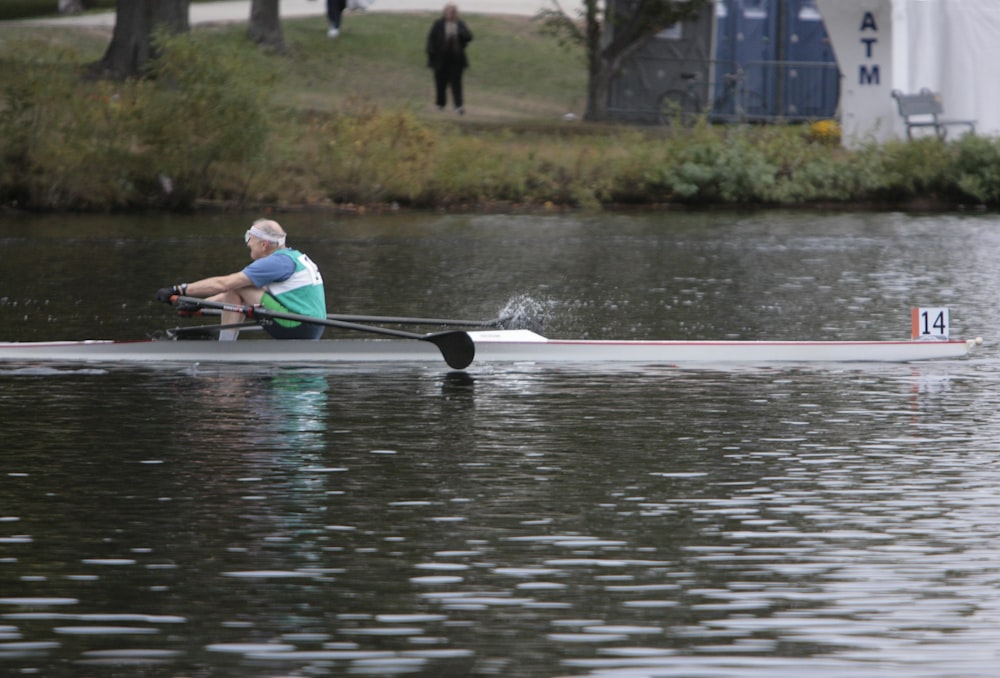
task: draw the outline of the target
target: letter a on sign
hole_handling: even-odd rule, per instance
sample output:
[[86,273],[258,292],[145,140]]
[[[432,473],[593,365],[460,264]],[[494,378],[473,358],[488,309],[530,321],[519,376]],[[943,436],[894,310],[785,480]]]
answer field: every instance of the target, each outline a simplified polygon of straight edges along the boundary
[[861,25],[859,31],[871,30],[877,32],[878,30],[874,16],[871,12],[866,12],[863,17]]

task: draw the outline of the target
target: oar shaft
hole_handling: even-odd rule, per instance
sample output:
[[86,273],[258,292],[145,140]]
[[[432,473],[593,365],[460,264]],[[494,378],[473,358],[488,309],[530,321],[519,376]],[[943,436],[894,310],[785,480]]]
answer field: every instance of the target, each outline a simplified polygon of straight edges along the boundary
[[[443,326],[496,328],[503,327],[505,320],[500,318],[485,321],[479,320],[471,320],[453,319],[373,315],[339,314],[327,314],[327,319],[336,321],[362,323],[383,323],[409,325],[428,325]],[[201,315],[219,315],[221,311],[214,309],[206,309]]]
[[328,314],[327,319],[349,322],[370,322],[398,324],[431,325],[465,327],[502,327],[503,319],[496,319],[487,321],[431,318],[386,316],[340,314]]
[[279,312],[260,306],[253,306],[212,301],[193,297],[178,296],[177,301],[200,305],[204,307],[243,314],[248,318],[264,318],[285,320],[367,332],[371,332],[413,339],[423,339],[425,335],[388,328],[377,328],[350,322],[321,318],[288,312]]

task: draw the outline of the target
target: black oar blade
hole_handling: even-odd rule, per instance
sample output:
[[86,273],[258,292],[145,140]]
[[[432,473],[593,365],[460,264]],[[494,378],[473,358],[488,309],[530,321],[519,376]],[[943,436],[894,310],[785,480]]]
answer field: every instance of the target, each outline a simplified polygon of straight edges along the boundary
[[423,339],[434,343],[440,350],[447,364],[454,369],[462,370],[471,364],[475,356],[475,345],[469,334],[463,331],[451,331],[426,335]]

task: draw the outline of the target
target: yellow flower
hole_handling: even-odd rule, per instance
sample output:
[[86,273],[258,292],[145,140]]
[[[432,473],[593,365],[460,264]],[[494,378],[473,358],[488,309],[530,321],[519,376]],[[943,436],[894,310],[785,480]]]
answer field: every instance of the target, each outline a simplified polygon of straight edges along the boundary
[[810,124],[809,129],[810,138],[815,141],[826,143],[839,143],[841,136],[841,132],[838,121],[828,119],[816,121]]

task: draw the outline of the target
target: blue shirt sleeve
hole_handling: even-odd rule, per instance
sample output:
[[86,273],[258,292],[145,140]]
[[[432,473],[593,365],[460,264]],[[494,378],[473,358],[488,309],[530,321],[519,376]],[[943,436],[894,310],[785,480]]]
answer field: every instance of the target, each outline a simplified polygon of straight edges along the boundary
[[265,258],[259,259],[246,266],[243,270],[255,287],[262,288],[271,283],[286,280],[295,272],[295,263],[291,258],[277,253],[273,253]]

